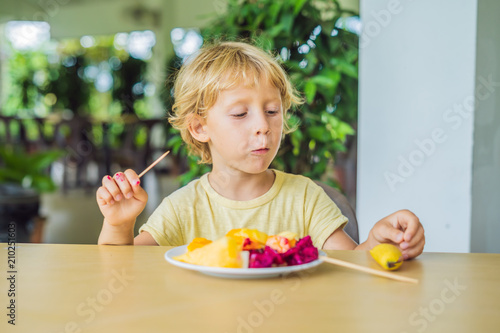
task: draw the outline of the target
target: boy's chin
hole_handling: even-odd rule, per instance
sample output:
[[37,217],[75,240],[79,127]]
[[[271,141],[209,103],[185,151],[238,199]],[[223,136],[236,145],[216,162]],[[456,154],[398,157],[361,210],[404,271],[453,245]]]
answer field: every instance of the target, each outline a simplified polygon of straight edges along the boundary
[[221,168],[214,168],[222,171],[222,170],[226,169],[229,173],[235,172],[239,172],[248,174],[257,175],[261,174],[267,171],[270,167],[272,163],[272,159],[265,158],[260,158],[256,159],[252,158],[248,158],[241,160],[234,160],[228,163],[222,163],[226,165]]
[[266,172],[269,168],[270,164],[262,164],[264,165],[256,166],[252,166],[254,167],[248,166],[248,165],[242,168],[237,168],[239,171],[248,174],[255,175],[259,175]]
[[253,170],[249,172],[247,172],[253,174],[257,175],[268,172],[270,165],[270,164],[257,168],[253,168]]

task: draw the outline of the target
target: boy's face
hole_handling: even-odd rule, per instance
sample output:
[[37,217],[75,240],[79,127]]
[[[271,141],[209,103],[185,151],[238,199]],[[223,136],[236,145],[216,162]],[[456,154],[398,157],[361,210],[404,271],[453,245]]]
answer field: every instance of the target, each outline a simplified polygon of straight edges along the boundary
[[208,110],[206,120],[202,127],[211,151],[214,170],[231,173],[238,172],[250,174],[256,174],[266,171],[276,155],[280,145],[283,128],[283,114],[281,96],[278,89],[267,80],[261,79],[258,85],[250,86],[242,84],[233,89],[222,91],[213,107]]

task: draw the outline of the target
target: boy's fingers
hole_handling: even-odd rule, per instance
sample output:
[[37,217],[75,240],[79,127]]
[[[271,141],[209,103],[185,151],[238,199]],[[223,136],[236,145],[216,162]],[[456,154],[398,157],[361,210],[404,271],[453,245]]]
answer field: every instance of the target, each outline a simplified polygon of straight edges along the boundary
[[372,230],[374,236],[377,242],[382,243],[386,243],[391,242],[400,248],[405,260],[413,258],[421,254],[425,244],[425,239],[424,230],[417,216],[410,211],[406,210],[402,210],[390,215],[378,222]]
[[102,187],[99,187],[96,193],[96,198],[99,204],[101,205],[105,205],[110,204],[110,205],[114,203],[113,197],[105,187],[101,186]]
[[401,249],[405,260],[413,258],[421,254],[423,251],[425,243],[425,233],[423,228],[419,223],[416,233],[412,237],[410,241],[405,241],[400,244]]
[[141,184],[140,180],[136,172],[130,169],[129,169],[124,172],[124,173],[128,180],[131,186],[131,188],[133,192],[134,197],[142,201],[146,201],[147,199],[147,194],[144,189],[140,186]]
[[383,223],[378,229],[378,241],[382,243],[388,241],[397,244],[401,243],[403,239],[403,233],[402,231],[398,229],[393,227],[391,223]]
[[416,234],[421,226],[421,224],[417,216],[416,217],[413,213],[409,212],[409,214],[403,214],[403,216],[398,216],[398,224],[403,228],[404,232],[404,240],[409,243]]
[[406,260],[417,257],[419,255],[423,252],[424,247],[425,243],[425,240],[422,240],[422,241],[415,246],[416,247],[411,247],[407,249],[402,251],[403,256],[405,260]]
[[394,227],[404,231],[404,241],[410,241],[411,237],[415,234],[420,224],[418,217],[408,210],[403,210],[395,212],[387,217],[393,226]]
[[123,197],[121,193],[121,191],[114,179],[108,175],[109,176],[104,176],[102,181],[103,187],[105,187],[109,193],[113,196],[114,201],[120,201]]
[[122,193],[126,199],[129,199],[133,197],[133,192],[128,179],[124,173],[120,172],[118,172],[113,177],[116,183],[120,189]]
[[406,241],[406,231],[405,234],[405,243],[408,243],[409,245],[408,247],[410,248],[415,246],[421,242],[425,239],[423,226],[419,225],[419,227],[415,233],[413,235],[409,241]]
[[134,191],[140,188],[140,184],[141,184],[140,180],[137,174],[134,170],[130,169],[127,169],[124,173],[130,184],[132,189]]

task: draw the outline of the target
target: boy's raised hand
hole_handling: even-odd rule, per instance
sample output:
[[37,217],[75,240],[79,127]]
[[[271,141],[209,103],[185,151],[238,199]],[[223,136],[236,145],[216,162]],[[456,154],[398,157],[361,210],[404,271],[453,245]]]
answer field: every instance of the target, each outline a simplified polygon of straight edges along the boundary
[[104,216],[105,222],[112,226],[130,226],[133,228],[136,218],[144,209],[148,199],[146,191],[141,187],[139,178],[135,171],[129,169],[124,172],[117,172],[114,177],[108,176],[103,177],[102,186],[97,190],[96,197],[101,212]]
[[417,216],[408,210],[400,210],[384,218],[375,224],[371,230],[368,237],[368,242],[373,246],[382,243],[390,243],[399,247],[405,260],[414,258],[422,253],[424,247],[425,241],[424,229]]

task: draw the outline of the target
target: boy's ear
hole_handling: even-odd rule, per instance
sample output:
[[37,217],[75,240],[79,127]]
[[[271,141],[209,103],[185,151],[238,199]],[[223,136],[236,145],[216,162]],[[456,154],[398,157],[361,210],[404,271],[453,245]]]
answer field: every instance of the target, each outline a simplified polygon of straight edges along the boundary
[[197,115],[192,115],[189,124],[188,129],[192,137],[201,142],[208,142],[210,139],[204,127],[205,123],[204,119],[201,116]]

